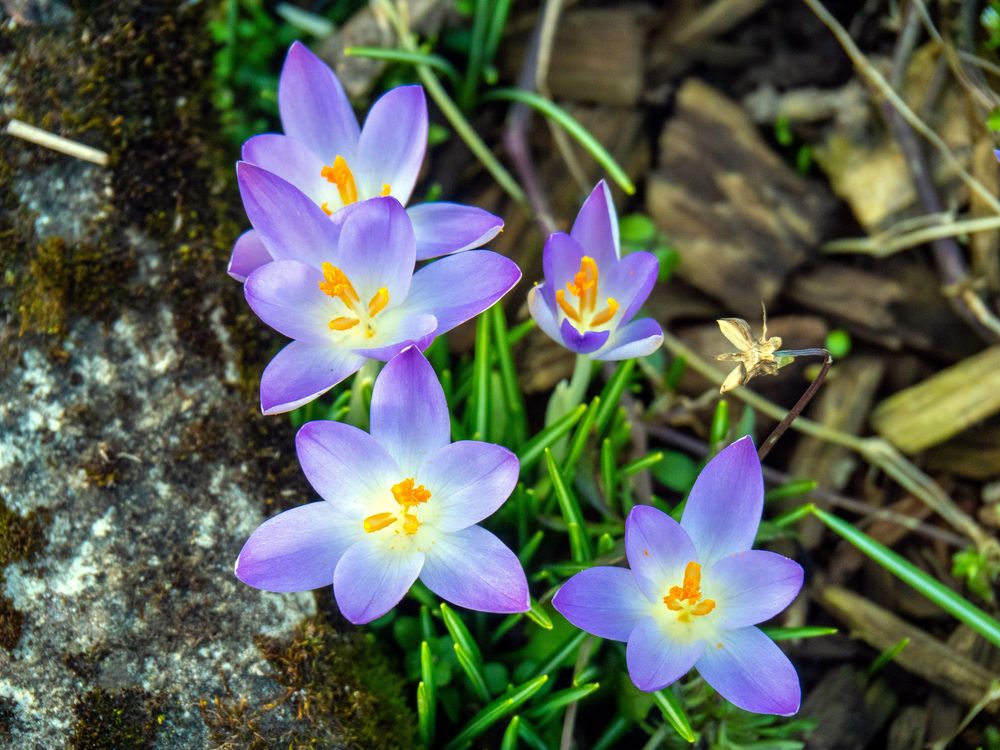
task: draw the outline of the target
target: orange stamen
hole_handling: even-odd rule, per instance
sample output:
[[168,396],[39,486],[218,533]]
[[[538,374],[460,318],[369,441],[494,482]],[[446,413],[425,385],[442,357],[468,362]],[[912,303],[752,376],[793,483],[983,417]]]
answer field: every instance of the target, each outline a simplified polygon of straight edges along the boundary
[[368,304],[368,310],[369,316],[374,316],[379,312],[385,308],[389,300],[389,294],[387,288],[383,287],[378,290],[378,291],[371,299]]
[[384,529],[393,523],[397,520],[396,516],[388,512],[383,512],[372,515],[364,519],[363,524],[365,532],[370,533]]
[[566,301],[564,289],[558,289],[555,294],[557,303],[566,315],[572,320],[577,323],[581,322],[578,312]]
[[596,314],[591,318],[590,325],[593,326],[598,326],[603,325],[611,320],[615,316],[620,306],[614,298],[609,297],[607,300],[607,307],[602,311]]
[[323,202],[320,207],[327,216],[331,216],[333,212],[329,207],[327,202]]
[[322,268],[324,280],[319,283],[319,288],[330,297],[339,297],[351,309],[359,299],[357,293],[346,274],[340,269],[327,262],[322,262]]
[[358,198],[358,191],[354,176],[345,159],[341,156],[337,155],[332,166],[324,166],[321,170],[321,176],[337,186],[342,203],[346,205],[356,202]]
[[696,562],[690,561],[685,568],[682,586],[672,586],[663,600],[668,609],[678,613],[678,620],[682,622],[690,622],[692,616],[704,616],[713,611],[716,606],[714,600],[701,598],[700,581],[700,565]]
[[380,193],[380,197],[388,197],[391,193],[391,188],[388,183],[384,183]]
[[416,533],[420,525],[419,519],[414,515],[405,513],[403,515],[403,528],[404,532],[411,535]]
[[414,506],[424,503],[431,498],[431,494],[423,485],[415,486],[415,480],[412,478],[407,478],[393,486],[391,489],[393,495],[397,502],[407,510]]
[[333,330],[342,331],[352,328],[360,322],[358,318],[340,317],[332,319],[329,323],[329,328]]

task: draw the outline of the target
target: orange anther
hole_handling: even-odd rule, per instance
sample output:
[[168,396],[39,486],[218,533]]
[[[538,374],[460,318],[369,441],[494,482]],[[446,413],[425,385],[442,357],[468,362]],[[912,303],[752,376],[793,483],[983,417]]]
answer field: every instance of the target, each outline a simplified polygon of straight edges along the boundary
[[387,512],[383,512],[372,515],[364,519],[363,524],[365,532],[370,533],[386,528],[397,520],[394,514]]
[[577,323],[581,322],[578,312],[566,301],[564,289],[558,289],[555,294],[557,303],[566,315],[570,319]]
[[345,206],[358,201],[358,191],[354,176],[345,159],[341,156],[337,155],[332,166],[323,166],[320,175],[330,182],[336,185],[342,202]]
[[431,494],[423,485],[415,486],[415,480],[412,478],[407,478],[398,483],[391,488],[392,493],[397,502],[405,508],[408,509],[413,506],[424,503],[431,498]]
[[380,192],[380,197],[388,197],[391,193],[391,186],[387,183],[383,183],[382,188]]
[[360,322],[358,318],[342,317],[338,317],[329,321],[329,327],[331,330],[344,331],[354,327]]
[[590,322],[590,326],[598,326],[603,325],[611,320],[615,316],[620,306],[614,298],[609,297],[607,300],[607,307],[593,316]]
[[322,262],[322,268],[324,280],[319,283],[319,288],[330,297],[339,297],[351,310],[358,299],[358,295],[346,274],[340,269],[327,262]]
[[368,310],[369,316],[374,316],[385,308],[389,300],[389,294],[387,288],[383,287],[378,290],[378,291],[371,299],[368,304]]

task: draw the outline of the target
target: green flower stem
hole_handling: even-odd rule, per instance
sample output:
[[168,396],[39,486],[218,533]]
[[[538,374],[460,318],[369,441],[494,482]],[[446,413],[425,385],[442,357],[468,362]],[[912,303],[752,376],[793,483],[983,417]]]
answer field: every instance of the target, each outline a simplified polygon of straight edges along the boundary
[[365,403],[365,391],[372,386],[382,363],[372,359],[367,359],[360,369],[354,376],[351,387],[346,422],[360,429],[368,430],[369,418],[368,409]]

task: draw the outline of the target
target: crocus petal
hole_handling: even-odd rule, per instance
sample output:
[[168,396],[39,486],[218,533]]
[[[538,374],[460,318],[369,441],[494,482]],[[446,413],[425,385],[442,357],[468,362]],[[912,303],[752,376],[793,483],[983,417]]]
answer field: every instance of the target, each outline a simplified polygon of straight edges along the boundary
[[407,212],[413,224],[417,247],[416,256],[419,261],[479,247],[493,239],[504,228],[502,219],[478,207],[446,202],[432,202],[409,207]]
[[686,674],[699,659],[705,650],[705,642],[701,640],[682,641],[669,638],[661,624],[652,617],[647,617],[640,622],[629,636],[626,651],[626,660],[629,674],[633,682],[641,691],[652,692],[662,689]]
[[424,564],[424,553],[414,550],[404,551],[388,549],[380,539],[362,539],[347,549],[338,562],[333,576],[334,594],[339,608],[346,618],[354,624],[365,624],[385,614],[401,600],[416,579]]
[[546,283],[543,292],[551,305],[555,305],[555,291],[563,288],[566,283],[572,280],[574,275],[580,270],[581,260],[587,253],[574,238],[564,232],[556,232],[549,236],[543,249],[543,272]]
[[235,243],[227,271],[230,276],[238,281],[243,282],[255,270],[261,266],[274,260],[271,256],[258,233],[251,229],[241,235]]
[[340,303],[325,295],[318,285],[324,280],[321,271],[313,266],[295,260],[277,260],[262,266],[253,272],[245,282],[244,293],[249,306],[260,319],[276,330],[289,338],[316,343],[331,341],[329,321],[343,313]]
[[650,614],[649,602],[638,587],[630,570],[617,567],[594,567],[576,574],[561,587],[552,600],[553,606],[575,626],[600,637],[627,642],[632,632],[639,623]]
[[472,318],[492,306],[520,280],[521,272],[515,263],[502,255],[487,250],[472,250],[442,258],[422,268],[414,275],[410,292],[405,302],[407,310],[432,314],[438,319],[437,334],[443,333]]
[[654,320],[650,318],[642,318],[631,322],[616,331],[606,347],[593,355],[594,359],[612,361],[647,356],[659,348],[663,340],[663,334],[661,326]]
[[413,85],[394,88],[385,94],[372,105],[362,130],[358,146],[356,175],[362,195],[380,195],[384,184],[389,184],[392,196],[404,204],[408,201],[416,182],[426,149],[428,126],[426,100],[422,86]]
[[459,606],[484,612],[503,613],[526,612],[530,606],[526,577],[517,556],[493,534],[479,526],[471,526],[458,532],[440,535],[427,553],[427,558],[420,576],[422,582],[447,601]]
[[650,601],[659,602],[671,587],[682,583],[685,568],[689,562],[698,561],[698,557],[690,538],[681,526],[668,515],[653,507],[640,505],[633,508],[626,520],[625,539],[626,555],[637,584]]
[[680,523],[697,548],[703,566],[709,566],[726,555],[751,549],[763,511],[763,483],[760,463],[751,437],[744,437],[725,448],[706,465],[699,475],[689,495]]
[[600,268],[617,260],[620,250],[618,220],[610,191],[605,181],[601,180],[595,187],[582,206],[574,222],[570,234],[579,244],[588,256],[593,257]]
[[364,362],[364,358],[327,344],[313,344],[306,342],[294,341],[279,352],[265,368],[261,381],[261,403],[263,414],[269,415],[291,411],[314,399],[358,370]]
[[353,209],[343,223],[339,240],[339,265],[350,279],[365,304],[382,288],[387,289],[391,307],[405,299],[409,290],[415,264],[415,241],[412,225],[402,205],[394,198],[374,198],[365,201]]
[[416,348],[411,347],[391,359],[376,379],[372,393],[370,416],[371,435],[396,461],[406,476],[413,476],[420,465],[423,457],[449,444],[450,436],[450,418],[443,390],[430,363]]
[[320,174],[325,164],[321,157],[299,140],[281,134],[263,134],[252,137],[244,143],[242,150],[243,160],[277,175],[298,188],[316,202],[322,202],[322,189],[325,181]]
[[289,50],[279,79],[278,92],[278,104],[283,129],[286,134],[302,142],[322,158],[334,159],[337,154],[351,162],[355,154],[359,138],[359,126],[343,87],[331,69],[301,43],[294,41]]
[[329,220],[318,205],[304,193],[287,181],[268,171],[246,162],[238,162],[237,167],[238,183],[247,215],[270,254],[276,259],[298,260],[320,268],[323,261],[336,262],[335,254],[339,243],[340,225]]
[[376,439],[367,433],[350,425],[329,421],[314,421],[306,424],[298,431],[295,440],[298,458],[305,476],[319,495],[353,517],[357,517],[357,512],[369,507],[372,499],[387,496],[392,485],[402,479],[397,463]]
[[718,604],[712,616],[719,627],[730,629],[753,625],[769,619],[783,610],[792,602],[801,589],[803,581],[803,570],[798,563],[781,555],[763,550],[749,550],[724,557],[714,564],[704,575],[704,585],[705,597],[713,599]]
[[578,332],[568,318],[563,320],[560,330],[560,334],[562,341],[567,348],[580,354],[590,354],[601,348],[609,340],[610,330]]
[[750,712],[788,716],[798,712],[801,698],[799,681],[793,665],[773,641],[754,626],[733,630],[721,630],[708,643],[696,667],[701,676],[724,698],[738,707]]
[[533,287],[528,291],[528,302],[529,312],[541,330],[553,340],[561,345],[563,341],[557,320],[551,304],[547,301],[544,289],[548,284],[544,283]]
[[495,444],[471,441],[460,441],[443,447],[427,455],[420,469],[418,479],[433,493],[435,513],[433,519],[434,527],[450,533],[467,527],[492,515],[508,498],[516,485],[519,474],[519,463],[517,457],[507,449]]
[[421,350],[425,349],[434,340],[432,335],[438,326],[437,319],[432,315],[417,313],[411,313],[404,307],[389,310],[378,316],[378,333],[374,339],[370,340],[368,346],[357,348],[353,350],[361,356],[382,361],[388,361],[409,347],[414,346]]
[[331,585],[336,564],[347,547],[358,539],[361,527],[343,516],[331,503],[320,501],[287,510],[269,519],[256,529],[244,546],[235,564],[235,574],[243,582],[256,588],[276,592],[304,591]]
[[626,322],[631,320],[648,298],[657,280],[659,271],[659,262],[655,255],[643,251],[628,254],[617,263],[609,266],[601,287],[601,297],[613,296],[623,309],[620,320]]

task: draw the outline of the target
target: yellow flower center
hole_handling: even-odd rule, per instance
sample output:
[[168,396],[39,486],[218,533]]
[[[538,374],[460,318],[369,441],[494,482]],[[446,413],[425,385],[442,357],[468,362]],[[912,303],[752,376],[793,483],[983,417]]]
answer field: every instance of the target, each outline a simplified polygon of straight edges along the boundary
[[370,338],[375,334],[370,321],[389,303],[389,294],[387,288],[381,287],[370,300],[365,308],[360,308],[360,298],[349,278],[342,270],[325,261],[322,265],[324,280],[319,282],[319,287],[322,292],[330,297],[340,299],[352,316],[339,316],[329,320],[329,329],[339,331],[345,331],[355,327],[361,322],[363,316],[366,320],[365,335]]
[[[320,173],[322,177],[336,186],[341,202],[345,206],[357,202],[359,198],[357,183],[353,173],[346,161],[341,155],[337,155],[334,160],[333,165],[324,165]],[[388,183],[383,183],[380,194],[381,198],[391,195],[391,188]],[[329,207],[328,203],[324,202],[320,206],[327,215],[332,215],[333,211]]]
[[364,519],[363,524],[365,532],[370,533],[382,530],[402,519],[402,532],[411,535],[416,533],[420,526],[420,522],[413,510],[418,506],[427,502],[433,495],[422,485],[415,485],[415,479],[411,477],[405,479],[391,487],[391,493],[400,507],[399,516],[390,512],[383,512],[374,514]]
[[716,603],[710,599],[702,599],[700,587],[700,565],[692,560],[686,565],[682,586],[672,586],[663,600],[668,609],[678,613],[678,620],[682,622],[691,622],[692,615],[698,617],[707,615],[714,610]]
[[[619,308],[618,302],[612,297],[607,298],[606,307],[596,312],[599,274],[598,266],[592,257],[584,256],[581,260],[580,269],[566,285],[566,290],[560,289],[555,292],[557,303],[568,318],[575,323],[587,328],[594,328],[608,323],[615,315]],[[578,299],[575,308],[566,296],[566,291]]]

